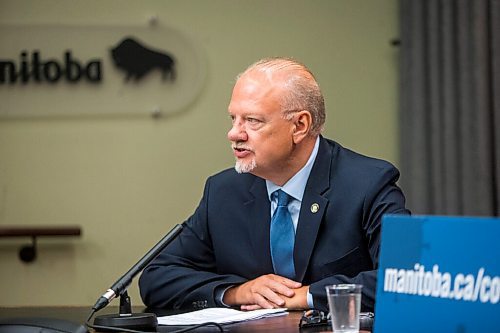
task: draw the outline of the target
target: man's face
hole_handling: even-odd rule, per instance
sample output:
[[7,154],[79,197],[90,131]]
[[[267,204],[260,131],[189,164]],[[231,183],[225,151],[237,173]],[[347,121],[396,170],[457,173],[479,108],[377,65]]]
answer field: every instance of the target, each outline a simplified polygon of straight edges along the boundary
[[228,133],[228,138],[231,142],[236,161],[235,169],[239,172],[249,172],[260,177],[271,180],[277,175],[286,170],[292,161],[293,143],[292,137],[293,129],[293,122],[283,118],[278,98],[282,88],[270,81],[260,74],[249,73],[240,78],[234,88],[228,109],[232,122],[232,127]]

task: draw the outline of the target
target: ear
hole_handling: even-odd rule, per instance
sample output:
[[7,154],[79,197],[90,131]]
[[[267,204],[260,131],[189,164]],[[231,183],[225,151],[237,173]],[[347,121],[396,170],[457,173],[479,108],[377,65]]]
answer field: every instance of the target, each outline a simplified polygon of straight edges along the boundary
[[312,124],[312,117],[309,111],[303,110],[304,111],[299,111],[294,115],[294,119],[293,140],[296,145],[301,142],[305,138],[309,135]]

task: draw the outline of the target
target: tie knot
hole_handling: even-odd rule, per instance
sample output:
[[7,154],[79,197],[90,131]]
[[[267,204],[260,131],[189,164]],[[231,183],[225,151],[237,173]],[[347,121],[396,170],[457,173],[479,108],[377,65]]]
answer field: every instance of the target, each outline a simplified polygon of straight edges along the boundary
[[280,189],[281,190],[278,190],[274,193],[277,193],[278,201],[278,206],[287,206],[289,202],[290,198],[290,196],[285,192]]

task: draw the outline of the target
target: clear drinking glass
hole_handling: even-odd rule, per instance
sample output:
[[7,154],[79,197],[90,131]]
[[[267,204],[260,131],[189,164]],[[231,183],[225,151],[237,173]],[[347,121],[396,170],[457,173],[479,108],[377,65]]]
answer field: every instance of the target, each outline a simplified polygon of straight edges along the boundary
[[361,295],[362,285],[356,284],[338,284],[336,285],[331,285],[326,287],[326,291],[331,315],[332,325],[333,331],[337,333],[352,333],[359,332],[359,317],[361,301]]

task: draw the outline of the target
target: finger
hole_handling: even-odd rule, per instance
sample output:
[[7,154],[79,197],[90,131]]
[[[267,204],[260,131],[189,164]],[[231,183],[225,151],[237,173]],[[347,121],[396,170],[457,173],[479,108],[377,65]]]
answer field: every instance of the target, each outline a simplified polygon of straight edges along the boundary
[[[265,309],[271,309],[277,307],[271,302],[273,301],[269,299],[261,294],[255,294],[254,298],[255,304],[251,304],[253,305],[257,305]],[[285,302],[278,297],[279,300],[284,304]],[[275,293],[274,295],[277,297],[277,296]]]
[[291,288],[280,281],[273,280],[268,283],[268,288],[278,295],[282,295],[288,297],[293,297],[295,294],[295,288]]
[[276,292],[271,286],[267,286],[261,290],[260,289],[259,295],[260,295],[265,298],[268,303],[272,303],[272,307],[280,307],[284,305],[286,301],[281,296],[288,292],[288,290],[294,294],[293,290],[288,289],[282,286],[278,285],[279,289],[284,289],[280,292]]
[[250,311],[262,309],[262,307],[258,305],[243,305],[239,308],[243,311]]
[[303,285],[299,282],[295,281],[288,278],[277,275],[273,275],[272,274],[271,279],[289,288],[296,289],[296,288],[300,288]]
[[293,296],[294,292],[293,290],[286,287],[268,276],[263,276],[255,280],[254,279],[252,283],[248,285],[250,294],[253,295],[247,302],[243,302],[243,304],[259,304],[265,308],[270,308],[268,302],[274,303],[273,305],[281,306],[286,302],[279,295],[288,295]]

